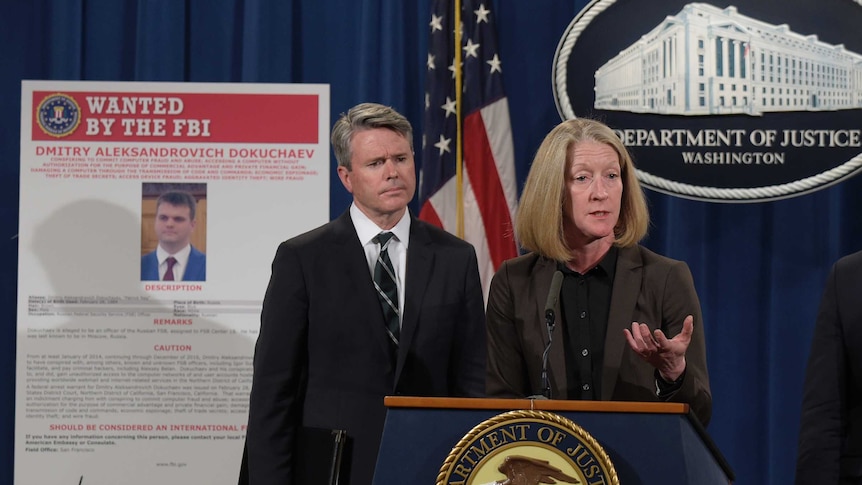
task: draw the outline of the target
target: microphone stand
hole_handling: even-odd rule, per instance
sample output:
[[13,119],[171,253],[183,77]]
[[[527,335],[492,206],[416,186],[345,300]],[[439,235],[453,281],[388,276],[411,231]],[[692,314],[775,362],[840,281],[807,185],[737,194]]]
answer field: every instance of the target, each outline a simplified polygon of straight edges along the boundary
[[551,390],[548,375],[548,367],[549,353],[552,341],[552,334],[555,327],[555,313],[552,308],[548,308],[545,313],[545,317],[548,335],[548,343],[545,348],[543,354],[541,379],[542,385],[542,394],[546,399],[550,399],[551,395]]
[[554,273],[551,282],[550,289],[545,307],[545,318],[548,335],[548,341],[543,353],[542,360],[541,385],[541,395],[535,395],[528,397],[531,399],[550,399],[551,395],[551,391],[550,382],[548,376],[548,363],[550,350],[552,342],[552,335],[555,325],[555,307],[559,297],[564,276],[562,272],[558,270]]

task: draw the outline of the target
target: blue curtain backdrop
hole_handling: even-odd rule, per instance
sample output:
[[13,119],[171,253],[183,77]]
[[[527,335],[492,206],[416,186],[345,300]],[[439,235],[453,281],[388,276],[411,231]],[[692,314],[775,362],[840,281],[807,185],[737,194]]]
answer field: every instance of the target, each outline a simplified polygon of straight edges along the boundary
[[[18,206],[20,83],[22,79],[224,82],[330,83],[332,119],[351,105],[368,100],[388,104],[407,115],[421,134],[429,0],[3,0],[0,4],[0,186],[0,420],[0,484],[12,483],[13,458]],[[709,431],[736,472],[739,484],[786,484],[792,482],[803,375],[814,321],[825,277],[833,260],[862,247],[862,178],[858,177],[813,194],[782,201],[753,204],[716,204],[679,199],[648,191],[653,218],[647,247],[690,264],[703,307],[707,346],[714,405]],[[523,183],[532,156],[544,135],[559,121],[551,93],[551,62],[558,42],[567,25],[587,2],[583,0],[548,0],[514,1],[488,0],[497,10],[504,80],[509,98],[519,187]],[[332,169],[330,215],[336,218],[351,202]],[[278,210],[273,208],[272,223],[279,223]]]

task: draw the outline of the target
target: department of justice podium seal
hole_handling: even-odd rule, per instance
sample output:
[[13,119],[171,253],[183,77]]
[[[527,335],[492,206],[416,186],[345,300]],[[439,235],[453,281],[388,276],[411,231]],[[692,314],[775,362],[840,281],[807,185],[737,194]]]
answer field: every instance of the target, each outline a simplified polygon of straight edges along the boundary
[[80,123],[81,119],[80,107],[72,97],[62,93],[56,93],[45,97],[39,104],[36,112],[37,122],[39,126],[46,134],[59,138],[67,136],[73,133],[77,128]]
[[445,460],[437,477],[436,485],[527,485],[550,484],[606,485],[619,485],[619,480],[611,460],[595,439],[587,432],[570,420],[551,412],[522,410],[506,412],[489,419],[476,426],[459,441]]

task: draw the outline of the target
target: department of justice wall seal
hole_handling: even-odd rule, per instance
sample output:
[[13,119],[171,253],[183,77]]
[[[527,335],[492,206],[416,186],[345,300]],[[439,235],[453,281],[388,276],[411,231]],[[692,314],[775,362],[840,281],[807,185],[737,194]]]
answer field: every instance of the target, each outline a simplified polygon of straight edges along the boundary
[[60,138],[70,135],[76,130],[81,120],[80,108],[74,98],[62,93],[55,93],[44,98],[39,104],[36,111],[37,122],[41,129],[48,135]]
[[525,410],[507,412],[489,419],[476,426],[457,443],[444,462],[435,485],[510,485],[567,484],[590,485],[619,485],[619,479],[610,458],[594,438],[571,420],[550,412]]
[[736,0],[729,2],[678,0],[655,0],[646,10],[639,0],[594,0],[574,18],[559,42],[553,62],[553,94],[561,118],[595,117],[614,129],[636,161],[638,178],[644,186],[662,193],[702,201],[740,203],[772,201],[812,193],[862,173],[862,38],[859,34],[862,0]]

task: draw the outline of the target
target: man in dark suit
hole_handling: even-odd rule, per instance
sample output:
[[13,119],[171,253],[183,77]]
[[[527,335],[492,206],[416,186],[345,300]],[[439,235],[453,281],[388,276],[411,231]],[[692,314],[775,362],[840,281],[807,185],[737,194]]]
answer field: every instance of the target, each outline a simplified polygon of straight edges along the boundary
[[206,281],[206,255],[191,245],[191,238],[196,222],[196,202],[194,196],[186,192],[170,191],[162,194],[158,199],[154,226],[159,242],[157,249],[141,257],[141,280],[146,281],[164,280],[169,281]]
[[250,485],[296,485],[294,474],[298,427],[345,429],[351,442],[349,485],[371,484],[386,411],[382,401],[385,395],[483,396],[485,351],[484,306],[475,251],[470,244],[412,217],[406,206],[414,194],[416,185],[411,127],[407,119],[389,107],[368,103],[353,107],[334,124],[331,138],[341,181],[354,198],[351,207],[336,220],[282,243],[276,254],[261,316],[261,327],[256,347],[247,436],[247,471]]
[[804,386],[796,475],[796,485],[862,483],[862,298],[862,251],[841,258],[834,264],[826,284],[815,326]]

